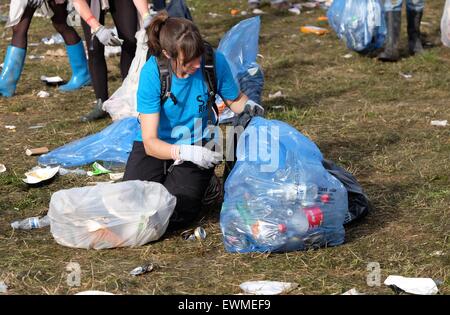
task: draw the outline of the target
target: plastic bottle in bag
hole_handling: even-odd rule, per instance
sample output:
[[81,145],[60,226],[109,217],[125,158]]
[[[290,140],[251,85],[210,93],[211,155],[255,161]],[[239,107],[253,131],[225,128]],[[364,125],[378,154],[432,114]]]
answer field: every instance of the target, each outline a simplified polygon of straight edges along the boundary
[[286,236],[287,228],[286,224],[282,223],[273,222],[260,219],[256,221],[251,227],[252,234],[255,239],[262,244],[270,246],[279,246],[285,243],[287,238]]
[[37,217],[32,217],[25,219],[21,221],[16,221],[10,224],[13,229],[29,230],[33,229],[42,228],[50,225],[50,220],[48,216],[45,216],[41,218]]

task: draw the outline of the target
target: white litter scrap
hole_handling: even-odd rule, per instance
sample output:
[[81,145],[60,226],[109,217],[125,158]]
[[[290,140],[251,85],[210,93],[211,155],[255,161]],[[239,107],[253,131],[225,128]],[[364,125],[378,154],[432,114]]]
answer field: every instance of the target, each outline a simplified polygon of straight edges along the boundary
[[44,56],[40,55],[29,55],[29,57],[27,57],[31,60],[42,59],[46,58]]
[[412,78],[412,74],[408,73],[404,73],[400,72],[399,74],[406,79],[410,79]]
[[344,55],[343,58],[348,59],[352,58],[353,56],[353,55],[349,53],[349,54]]
[[122,179],[123,179],[124,174],[123,172],[121,173],[110,173],[109,176],[112,181],[118,181]]
[[75,295],[114,295],[114,294],[109,292],[103,291],[90,290],[88,291],[84,291],[76,293]]
[[436,284],[433,279],[429,278],[409,278],[401,276],[396,276],[390,275],[384,282],[385,285],[390,286],[394,286],[406,292],[411,294],[422,295],[436,295],[439,291]]
[[104,53],[105,57],[108,58],[115,56],[119,56],[121,53],[121,46],[105,46]]
[[41,41],[46,45],[49,45],[60,44],[64,43],[64,40],[61,34],[57,33],[55,34],[54,34],[50,37],[43,38]]
[[58,76],[48,77],[43,75],[43,76],[40,77],[41,81],[45,82],[46,83],[53,84],[63,82],[63,80],[62,78]]
[[435,257],[444,256],[444,252],[442,251],[436,251],[432,253],[431,252],[430,256]]
[[12,125],[5,125],[5,128],[9,130],[15,130],[16,128],[16,126]]
[[344,293],[340,294],[343,295],[365,295],[356,290],[356,288],[353,288],[349,290]]
[[256,8],[251,12],[256,15],[265,14],[265,12],[257,8]]
[[296,288],[299,285],[295,283],[280,282],[276,281],[248,281],[240,284],[240,288],[247,294],[261,295],[275,295],[288,292]]
[[284,97],[284,96],[281,91],[277,91],[277,92],[273,94],[269,94],[269,99],[274,99]]
[[290,8],[288,10],[289,12],[294,14],[299,15],[301,14],[301,5],[295,5],[295,4]]
[[36,184],[50,179],[55,176],[58,172],[59,170],[59,166],[53,167],[47,167],[43,168],[38,166],[25,173],[26,178],[22,179],[25,183],[30,184]]
[[213,18],[218,18],[216,17],[220,16],[220,14],[211,12],[210,12],[207,14]]
[[4,164],[0,164],[0,173],[2,173],[6,172],[6,168]]
[[431,125],[434,126],[440,126],[444,127],[447,126],[448,122],[447,120],[433,120],[432,122],[431,120]]
[[41,98],[46,98],[50,96],[50,93],[49,93],[45,91],[41,91],[37,93],[37,96]]
[[0,293],[7,293],[8,287],[3,281],[0,281]]

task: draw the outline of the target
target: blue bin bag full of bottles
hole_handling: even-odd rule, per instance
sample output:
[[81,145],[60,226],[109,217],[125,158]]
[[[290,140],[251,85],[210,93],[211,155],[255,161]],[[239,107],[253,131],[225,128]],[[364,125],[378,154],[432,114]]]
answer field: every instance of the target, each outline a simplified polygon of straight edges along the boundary
[[38,162],[42,165],[60,165],[64,167],[75,167],[80,166],[98,161],[111,162],[115,164],[126,164],[134,140],[140,127],[138,120],[134,117],[129,117],[116,121],[100,132],[83,138],[58,148],[46,154],[39,157]]
[[225,195],[220,216],[220,222],[225,248],[228,252],[283,252],[338,245],[344,243],[345,231],[343,226],[348,210],[347,191],[341,182],[331,175],[322,165],[323,156],[317,146],[308,138],[284,122],[255,117],[240,136],[237,147],[237,161],[225,184]]
[[334,0],[327,14],[329,23],[336,33],[338,37],[346,42],[348,48],[361,53],[367,53],[383,46],[387,32],[383,6],[380,0]]
[[[222,38],[217,49],[225,55],[230,66],[235,81],[239,83],[240,90],[256,103],[261,104],[261,98],[264,85],[264,75],[260,66],[256,61],[258,52],[260,26],[261,22],[259,16],[246,19],[233,26]],[[219,119],[220,123],[229,123],[235,115],[227,107],[224,113],[222,113]],[[219,97],[216,102],[219,104],[223,101]]]

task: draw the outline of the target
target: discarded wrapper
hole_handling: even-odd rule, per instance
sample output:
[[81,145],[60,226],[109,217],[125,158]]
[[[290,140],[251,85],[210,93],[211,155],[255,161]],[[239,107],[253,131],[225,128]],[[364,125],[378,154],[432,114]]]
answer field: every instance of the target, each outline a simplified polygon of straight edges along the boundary
[[62,84],[65,82],[62,78],[58,76],[50,77],[45,76],[41,76],[40,79],[48,85],[50,86],[54,86]]
[[89,176],[97,176],[99,175],[111,173],[111,171],[107,169],[97,162],[96,162],[92,164],[93,171],[88,171],[87,174]]
[[114,181],[118,181],[122,179],[124,175],[123,171],[122,173],[109,173],[109,175],[110,179]]
[[448,122],[447,120],[433,120],[432,122],[431,120],[431,125],[436,126],[447,126]]
[[399,74],[406,79],[408,79],[412,78],[412,74],[408,73],[404,73],[400,72]]
[[2,173],[6,171],[6,168],[4,164],[0,164],[0,173]]
[[58,172],[60,167],[56,166],[57,167],[45,167],[47,168],[36,167],[29,171],[25,173],[26,178],[22,179],[25,183],[30,184],[36,184],[50,179],[54,177]]
[[434,280],[430,278],[409,278],[401,276],[396,276],[390,275],[384,282],[385,285],[389,286],[396,291],[400,290],[411,294],[422,295],[433,295],[438,293],[439,291],[436,284]]
[[263,295],[275,295],[288,292],[296,288],[299,285],[295,283],[280,282],[276,281],[248,281],[240,284],[240,288],[247,294]]
[[41,91],[39,92],[38,92],[37,96],[41,98],[46,98],[50,96],[50,93],[49,93],[45,91]]
[[256,8],[251,12],[256,15],[262,14],[266,13],[260,9]]
[[114,295],[114,294],[109,292],[103,291],[90,290],[88,291],[84,291],[74,294],[77,295]]
[[302,26],[299,30],[303,33],[319,35],[323,35],[329,33],[330,31],[324,28],[313,26],[309,26]]
[[0,281],[0,293],[7,293],[8,286],[6,285],[4,281]]
[[343,295],[365,295],[361,293],[354,288],[353,288],[349,290],[344,293],[340,294]]
[[155,267],[156,266],[152,263],[148,264],[145,265],[141,266],[140,266],[134,269],[130,272],[130,275],[135,276],[141,275],[152,271],[153,271]]
[[15,130],[16,128],[16,126],[12,125],[5,125],[5,128],[11,130]]
[[46,147],[41,147],[39,148],[27,149],[25,152],[27,156],[37,155],[44,154],[49,152],[49,149]]
[[283,97],[283,95],[281,91],[277,91],[277,92],[273,94],[269,94],[269,99],[272,99],[279,98]]

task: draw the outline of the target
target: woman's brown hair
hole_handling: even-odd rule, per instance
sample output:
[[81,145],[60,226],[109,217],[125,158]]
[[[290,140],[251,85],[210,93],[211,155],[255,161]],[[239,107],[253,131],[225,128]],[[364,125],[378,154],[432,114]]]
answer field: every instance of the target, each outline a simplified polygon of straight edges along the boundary
[[202,37],[198,29],[192,21],[182,18],[169,17],[167,11],[163,10],[157,15],[153,19],[147,31],[149,52],[155,56],[160,56],[163,50],[166,51],[170,58],[177,60],[181,52],[183,56],[183,65],[184,65],[197,58],[203,54],[205,49]]

